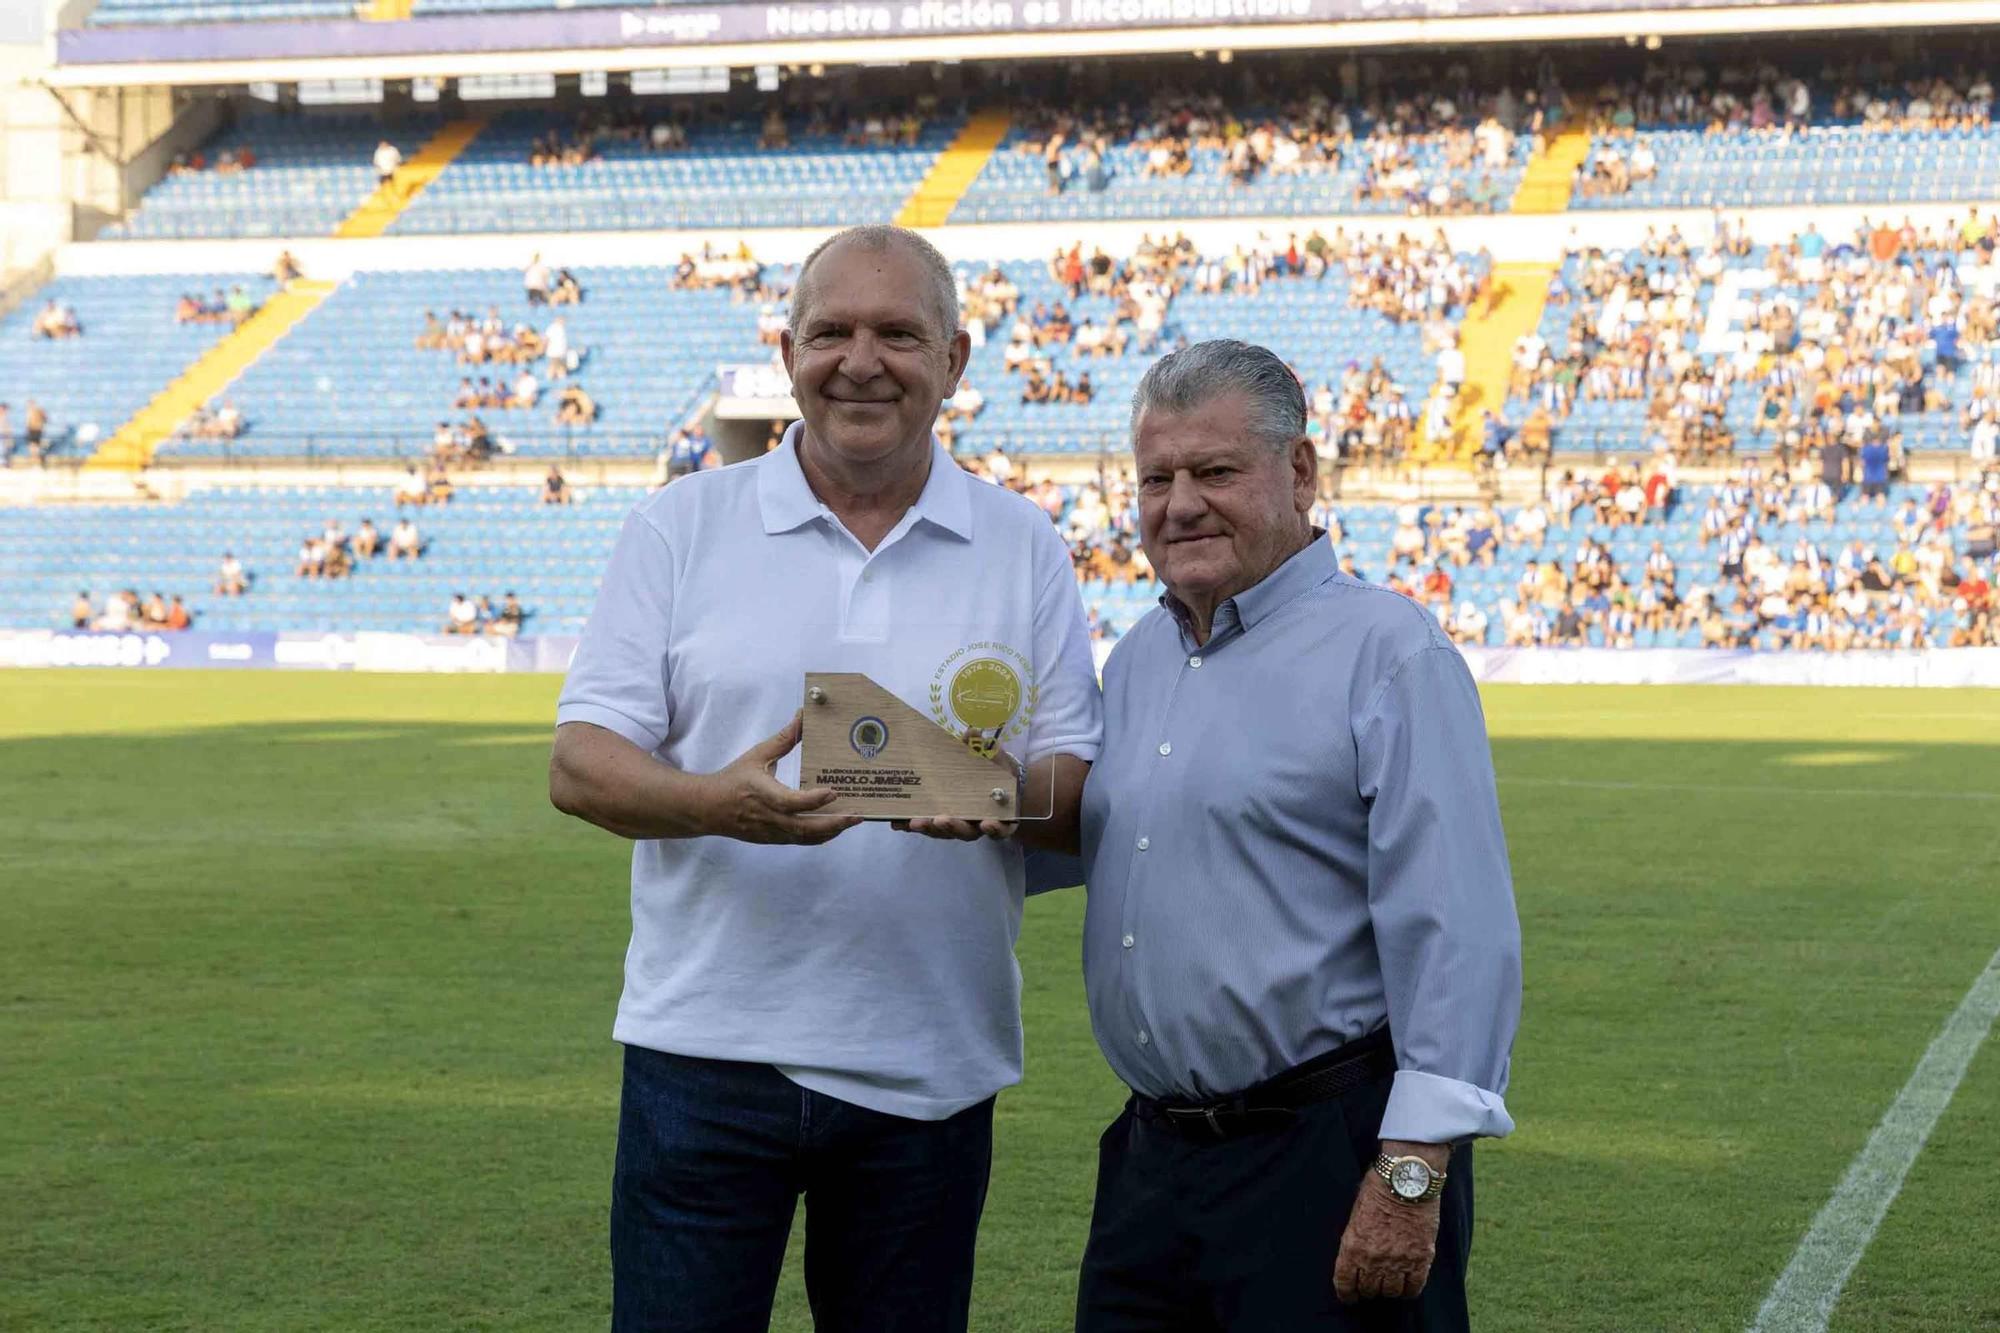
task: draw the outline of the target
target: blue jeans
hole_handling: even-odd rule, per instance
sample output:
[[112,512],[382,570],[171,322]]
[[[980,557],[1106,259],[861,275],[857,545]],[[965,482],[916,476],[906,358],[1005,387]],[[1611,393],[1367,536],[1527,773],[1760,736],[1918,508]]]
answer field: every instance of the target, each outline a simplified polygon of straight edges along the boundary
[[686,1057],[627,1046],[611,1215],[615,1333],[762,1333],[766,1331],[798,1197],[806,1199],[805,1279],[817,1333],[964,1333],[967,1327],[976,1231],[988,1186],[993,1099],[939,1122],[926,1122],[880,1113],[801,1088],[770,1066]]

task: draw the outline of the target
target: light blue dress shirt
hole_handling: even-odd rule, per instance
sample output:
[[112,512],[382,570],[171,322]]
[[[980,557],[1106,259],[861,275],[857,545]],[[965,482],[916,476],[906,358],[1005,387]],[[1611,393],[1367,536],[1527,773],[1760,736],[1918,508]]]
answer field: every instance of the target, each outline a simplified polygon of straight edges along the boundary
[[1390,1024],[1398,1065],[1381,1137],[1439,1143],[1508,1133],[1513,1125],[1503,1101],[1520,1004],[1520,936],[1483,715],[1470,671],[1430,614],[1399,594],[1339,574],[1331,545],[1316,539],[1260,583],[1218,607],[1208,643],[1197,646],[1171,596],[1120,641],[1104,667],[1105,735],[1083,801],[1083,857],[1089,885],[1083,965],[1094,1030],[1112,1069],[1134,1090],[1159,1099],[1208,1100],[1238,1091]]

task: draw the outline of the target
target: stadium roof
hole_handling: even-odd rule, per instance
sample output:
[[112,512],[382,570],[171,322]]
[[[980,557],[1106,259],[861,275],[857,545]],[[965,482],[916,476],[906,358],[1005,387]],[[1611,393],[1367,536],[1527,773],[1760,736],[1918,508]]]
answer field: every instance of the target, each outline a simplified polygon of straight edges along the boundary
[[480,74],[613,72],[647,68],[1062,58],[1227,49],[1250,50],[1699,36],[1996,24],[2000,10],[1991,0],[1775,0],[1747,5],[1714,0],[794,0],[790,3],[680,4],[626,8],[592,7],[375,21],[355,19],[70,28],[57,33],[52,87],[217,86],[306,79],[451,77]]

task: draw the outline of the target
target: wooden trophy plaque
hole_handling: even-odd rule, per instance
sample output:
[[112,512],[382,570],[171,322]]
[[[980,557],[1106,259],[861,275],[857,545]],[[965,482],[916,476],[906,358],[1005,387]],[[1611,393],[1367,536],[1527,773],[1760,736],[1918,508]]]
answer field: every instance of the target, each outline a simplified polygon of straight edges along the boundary
[[1020,817],[1021,785],[1011,759],[996,752],[991,758],[974,750],[966,742],[862,673],[807,672],[801,744],[800,789],[830,787],[839,798],[815,813],[887,820],[920,817],[1014,820]]

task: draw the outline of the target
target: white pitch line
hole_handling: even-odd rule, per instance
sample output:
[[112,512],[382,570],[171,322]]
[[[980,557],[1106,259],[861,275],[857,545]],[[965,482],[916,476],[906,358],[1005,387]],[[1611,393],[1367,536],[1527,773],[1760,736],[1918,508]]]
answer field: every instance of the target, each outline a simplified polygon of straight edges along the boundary
[[1795,796],[1823,796],[1953,801],[2000,802],[2000,792],[1891,789],[1856,787],[1826,787],[1801,784],[1759,784],[1677,783],[1518,776],[1500,774],[1497,780],[1503,784],[1589,789],[1707,793],[1725,792]]
[[1973,1058],[2000,1015],[2000,952],[1995,953],[1932,1043],[1800,1243],[1757,1314],[1750,1333],[1823,1333],[1847,1280],[1866,1249]]

